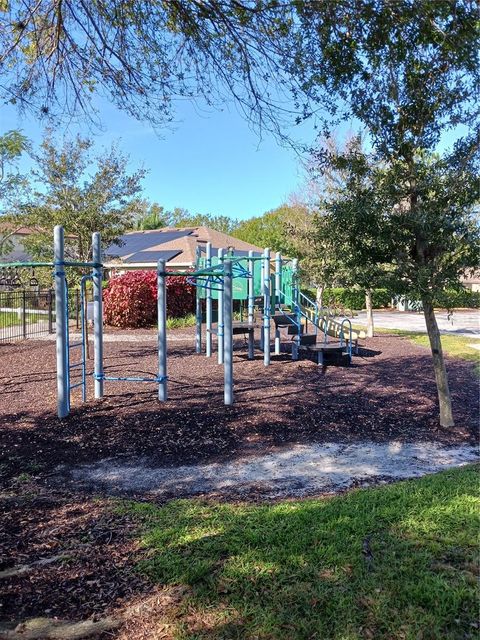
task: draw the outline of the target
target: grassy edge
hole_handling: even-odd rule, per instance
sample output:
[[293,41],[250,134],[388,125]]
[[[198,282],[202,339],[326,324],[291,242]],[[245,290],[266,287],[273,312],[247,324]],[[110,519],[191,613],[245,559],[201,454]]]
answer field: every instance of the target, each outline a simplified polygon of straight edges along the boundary
[[356,490],[331,498],[306,499],[258,505],[214,503],[199,499],[175,500],[163,506],[131,502],[119,502],[119,509],[139,521],[144,557],[138,568],[155,582],[168,586],[184,585],[185,597],[170,622],[176,638],[183,640],[234,638],[273,640],[320,637],[324,640],[393,640],[474,638],[478,629],[476,615],[475,573],[478,567],[478,464],[381,487]]

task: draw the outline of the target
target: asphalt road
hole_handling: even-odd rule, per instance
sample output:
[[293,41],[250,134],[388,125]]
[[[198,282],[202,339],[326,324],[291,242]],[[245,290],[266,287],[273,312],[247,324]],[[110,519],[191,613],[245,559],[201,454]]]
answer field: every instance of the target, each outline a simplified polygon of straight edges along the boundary
[[[442,311],[436,312],[437,320],[441,333],[452,334],[480,339],[480,314],[479,310],[469,310],[465,311],[455,311],[449,315],[446,311]],[[384,328],[420,332],[426,332],[426,327],[423,312],[405,312],[386,310],[374,311],[374,323],[377,328]],[[354,323],[366,326],[366,314],[363,310],[354,319]]]

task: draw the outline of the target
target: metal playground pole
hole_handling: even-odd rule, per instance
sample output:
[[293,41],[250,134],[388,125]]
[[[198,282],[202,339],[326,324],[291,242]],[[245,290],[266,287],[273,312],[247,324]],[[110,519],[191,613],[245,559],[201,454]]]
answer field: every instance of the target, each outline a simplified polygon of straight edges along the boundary
[[[197,354],[201,354],[201,344],[202,340],[201,336],[202,330],[202,313],[201,290],[199,286],[195,287],[196,293],[196,306],[195,310],[196,320],[195,346],[195,350]],[[196,252],[196,268],[199,268],[200,247],[197,247]]]
[[[211,358],[212,352],[212,290],[208,285],[206,288],[206,356]],[[206,242],[206,267],[209,268],[211,267],[211,251],[212,247],[210,242]]]
[[103,344],[103,317],[102,294],[102,279],[103,275],[101,261],[101,242],[100,233],[94,232],[92,235],[92,252],[94,265],[93,270],[94,316],[94,394],[97,399],[102,398],[104,394]]
[[[255,262],[253,259],[254,250],[249,250],[248,255],[248,271],[250,275],[248,279],[248,322],[249,326],[254,326],[254,276]],[[248,349],[248,360],[254,360],[254,343],[253,328],[249,334]]]
[[267,366],[270,364],[270,249],[266,247],[264,251],[263,284],[264,307],[263,326],[263,331],[264,339],[263,337],[264,351],[264,365]]
[[56,318],[55,322],[56,326],[56,351],[57,373],[57,411],[59,419],[67,416],[69,412],[69,391],[68,352],[68,327],[66,287],[64,265],[64,228],[58,225],[54,229],[54,262]]
[[231,260],[225,260],[224,265],[223,277],[224,291],[223,301],[224,307],[224,399],[224,405],[233,405],[233,315],[232,292],[232,264]]
[[[223,282],[219,285],[218,296],[218,304],[217,335],[218,357],[218,364],[223,364],[224,358],[224,324],[223,315],[224,317],[223,308],[223,298],[224,300]],[[218,262],[220,265],[223,264],[223,259],[224,251],[221,247],[218,250]]]
[[158,376],[159,380],[158,395],[159,401],[167,401],[167,337],[166,314],[166,291],[165,260],[159,259],[157,266],[157,302],[158,324]]
[[[276,252],[275,257],[275,307],[279,306],[281,303],[281,275],[282,261],[280,252]],[[280,337],[280,329],[276,326],[275,333],[275,355],[279,355],[281,350]]]

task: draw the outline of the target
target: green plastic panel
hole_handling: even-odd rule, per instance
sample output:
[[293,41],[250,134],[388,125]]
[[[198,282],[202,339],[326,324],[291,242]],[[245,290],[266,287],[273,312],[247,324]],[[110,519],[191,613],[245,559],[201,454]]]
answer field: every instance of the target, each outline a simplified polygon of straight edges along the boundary
[[[233,299],[238,300],[248,300],[248,278],[242,277],[234,277],[232,291]],[[263,295],[261,276],[261,261],[253,260],[254,270],[254,297],[260,297]],[[290,298],[292,294],[292,268],[287,266],[282,268],[282,289]],[[248,270],[248,257],[235,262]],[[199,258],[198,269],[205,268],[206,258]],[[206,288],[200,287],[200,298],[206,298]],[[218,257],[216,256],[211,258],[211,262],[212,266],[216,266],[219,262]],[[272,299],[275,289],[274,277],[272,273],[271,282]],[[212,289],[212,299],[218,299],[218,290]]]

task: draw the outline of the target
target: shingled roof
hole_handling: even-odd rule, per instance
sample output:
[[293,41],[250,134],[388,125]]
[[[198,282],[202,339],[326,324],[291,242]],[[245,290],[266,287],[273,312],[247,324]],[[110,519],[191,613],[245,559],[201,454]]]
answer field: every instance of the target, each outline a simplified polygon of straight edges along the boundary
[[255,255],[260,255],[263,249],[224,233],[202,226],[196,227],[176,228],[168,227],[155,230],[138,231],[130,232],[121,237],[119,243],[111,245],[105,252],[104,264],[108,267],[117,267],[121,265],[128,268],[149,267],[154,267],[159,259],[165,259],[170,267],[183,267],[195,265],[197,246],[204,253],[207,242],[212,243],[212,253],[216,253],[219,248],[232,248],[236,255],[247,255],[251,249]]

